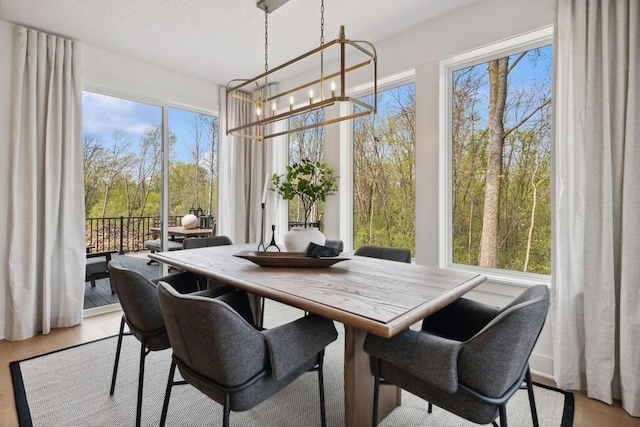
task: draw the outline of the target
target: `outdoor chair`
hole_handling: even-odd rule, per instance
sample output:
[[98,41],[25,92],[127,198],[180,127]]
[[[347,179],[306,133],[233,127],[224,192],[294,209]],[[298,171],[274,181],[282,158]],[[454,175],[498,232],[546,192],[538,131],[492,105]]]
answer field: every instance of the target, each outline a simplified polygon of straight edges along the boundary
[[[108,265],[112,258],[112,254],[118,251],[102,251],[104,252],[87,253],[86,256],[85,283],[90,282],[92,288],[96,287],[95,281],[101,279],[109,277]],[[115,290],[112,284],[111,287],[111,293],[115,295]]]
[[[325,347],[337,338],[337,332],[331,320],[315,315],[309,315],[269,330],[259,330],[254,325],[247,294],[242,291],[232,292],[215,299],[211,299],[190,295],[181,295],[170,286],[160,282],[158,288],[160,302],[173,352],[172,360],[161,418],[159,426],[165,426],[172,389],[177,384],[190,384],[213,400],[223,405],[223,427],[229,427],[230,411],[246,411],[266,400],[308,370],[318,370],[321,425],[326,426],[323,378],[323,359]],[[176,365],[185,381],[174,381]]]
[[[144,376],[145,358],[152,351],[157,351],[169,348],[170,344],[159,304],[155,283],[145,278],[137,272],[124,267],[116,260],[112,260],[109,265],[110,280],[115,289],[121,305],[123,312],[118,338],[110,391],[110,395],[114,395],[120,355],[124,335],[132,335],[141,342],[138,381],[138,390],[136,408],[136,426],[140,426]],[[198,283],[194,274],[185,272],[158,278],[156,282],[161,280],[173,286],[177,292],[184,293],[198,291]],[[201,295],[212,297],[217,296],[217,291],[201,291]],[[124,333],[125,322],[129,326],[130,333]]]
[[500,427],[507,427],[506,404],[513,394],[525,384],[527,389],[534,427],[539,427],[528,360],[544,324],[549,306],[549,288],[543,284],[529,288],[502,309],[465,299],[460,299],[423,320],[422,331],[408,329],[389,339],[370,334],[365,338],[364,349],[370,356],[370,364],[374,379],[373,426],[377,425],[377,410],[380,384],[394,384],[428,401],[428,413],[435,405],[477,424],[492,424],[497,427],[495,420],[500,417]]
[[408,263],[411,263],[411,253],[409,249],[369,245],[365,245],[358,248],[353,254],[356,255],[389,260]]

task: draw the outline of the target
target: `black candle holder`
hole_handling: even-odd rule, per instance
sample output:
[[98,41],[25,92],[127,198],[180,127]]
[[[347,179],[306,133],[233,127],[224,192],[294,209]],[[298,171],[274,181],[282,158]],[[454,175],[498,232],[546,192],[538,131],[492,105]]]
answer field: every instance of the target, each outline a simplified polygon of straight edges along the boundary
[[261,204],[262,213],[261,211],[261,224],[260,241],[258,245],[257,252],[261,251],[261,247],[262,247],[262,251],[266,251],[266,248],[264,244],[264,236],[265,216],[265,204],[263,201]]
[[281,252],[281,250],[275,241],[275,230],[276,226],[272,224],[271,226],[272,232],[272,236],[270,244],[266,247],[265,251],[269,248],[273,246],[274,247],[279,251],[277,252]]

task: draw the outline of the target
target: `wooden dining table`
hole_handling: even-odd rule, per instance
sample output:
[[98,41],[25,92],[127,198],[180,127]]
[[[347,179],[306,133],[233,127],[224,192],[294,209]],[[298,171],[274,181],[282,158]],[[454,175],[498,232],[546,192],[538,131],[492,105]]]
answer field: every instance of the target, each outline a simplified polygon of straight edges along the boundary
[[[257,244],[222,246],[149,254],[150,258],[181,269],[201,274],[218,282],[241,289],[260,297],[272,299],[331,319],[344,324],[345,334],[344,376],[345,408],[345,427],[371,426],[373,390],[373,377],[370,372],[368,355],[363,351],[363,342],[368,332],[384,337],[391,337],[459,298],[485,280],[483,275],[412,264],[355,256],[326,268],[260,267],[249,260],[233,256],[243,251],[256,250]],[[380,388],[379,421],[401,404],[400,390],[393,385]],[[257,319],[262,315],[256,311]]]
[[[213,230],[212,228],[196,228],[188,229],[182,226],[171,226],[167,228],[168,236],[172,239],[179,238],[183,239],[187,237],[205,237],[210,236]],[[159,237],[158,236],[161,231],[161,227],[150,227],[149,229],[151,232],[154,239]]]

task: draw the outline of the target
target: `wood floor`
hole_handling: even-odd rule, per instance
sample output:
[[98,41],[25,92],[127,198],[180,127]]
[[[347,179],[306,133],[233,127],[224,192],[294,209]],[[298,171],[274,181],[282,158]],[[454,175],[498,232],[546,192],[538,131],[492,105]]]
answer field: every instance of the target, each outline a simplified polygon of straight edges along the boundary
[[[13,394],[13,389],[8,366],[9,362],[23,359],[82,343],[117,334],[121,317],[121,311],[85,318],[81,325],[71,328],[57,329],[45,336],[41,335],[28,340],[16,342],[0,341],[0,427],[14,427],[18,426]],[[633,418],[621,409],[619,402],[611,406],[604,403],[587,398],[584,392],[575,393],[575,408],[574,427],[640,427],[640,418]],[[534,380],[545,384],[554,385],[552,381],[534,376]]]

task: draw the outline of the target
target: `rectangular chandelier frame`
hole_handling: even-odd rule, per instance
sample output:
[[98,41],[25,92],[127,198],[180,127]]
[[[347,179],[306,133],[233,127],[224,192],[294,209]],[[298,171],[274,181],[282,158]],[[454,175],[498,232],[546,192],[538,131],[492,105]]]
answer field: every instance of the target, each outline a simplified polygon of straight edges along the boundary
[[[341,25],[339,37],[264,73],[252,79],[236,79],[229,82],[226,88],[226,133],[233,136],[261,140],[280,136],[371,114],[377,112],[377,54],[373,45],[365,41],[346,40],[344,29]],[[320,77],[277,93],[269,93],[267,87],[277,73],[315,55],[320,55]],[[290,123],[286,123],[283,130],[273,130],[274,126],[267,126],[316,109],[322,109],[338,102],[349,102],[360,108],[356,109],[346,109],[350,113],[313,123],[290,127]],[[370,71],[372,75],[373,91],[372,104],[347,96],[345,92],[347,76],[358,70]],[[324,54],[330,50],[339,49],[339,71],[324,75]],[[250,121],[242,123],[242,117],[234,116],[237,122],[233,123],[229,110],[236,107],[238,103],[246,103],[251,106]],[[300,100],[300,93],[311,88],[308,101],[294,105],[291,97],[288,109],[277,108],[278,104],[283,105],[282,98],[296,94]],[[364,59],[347,67],[346,60],[346,51],[349,46],[364,56]],[[319,86],[319,96],[314,98],[312,89]],[[339,91],[334,90],[333,79],[338,79]],[[332,86],[330,91],[324,88],[330,80]]]

